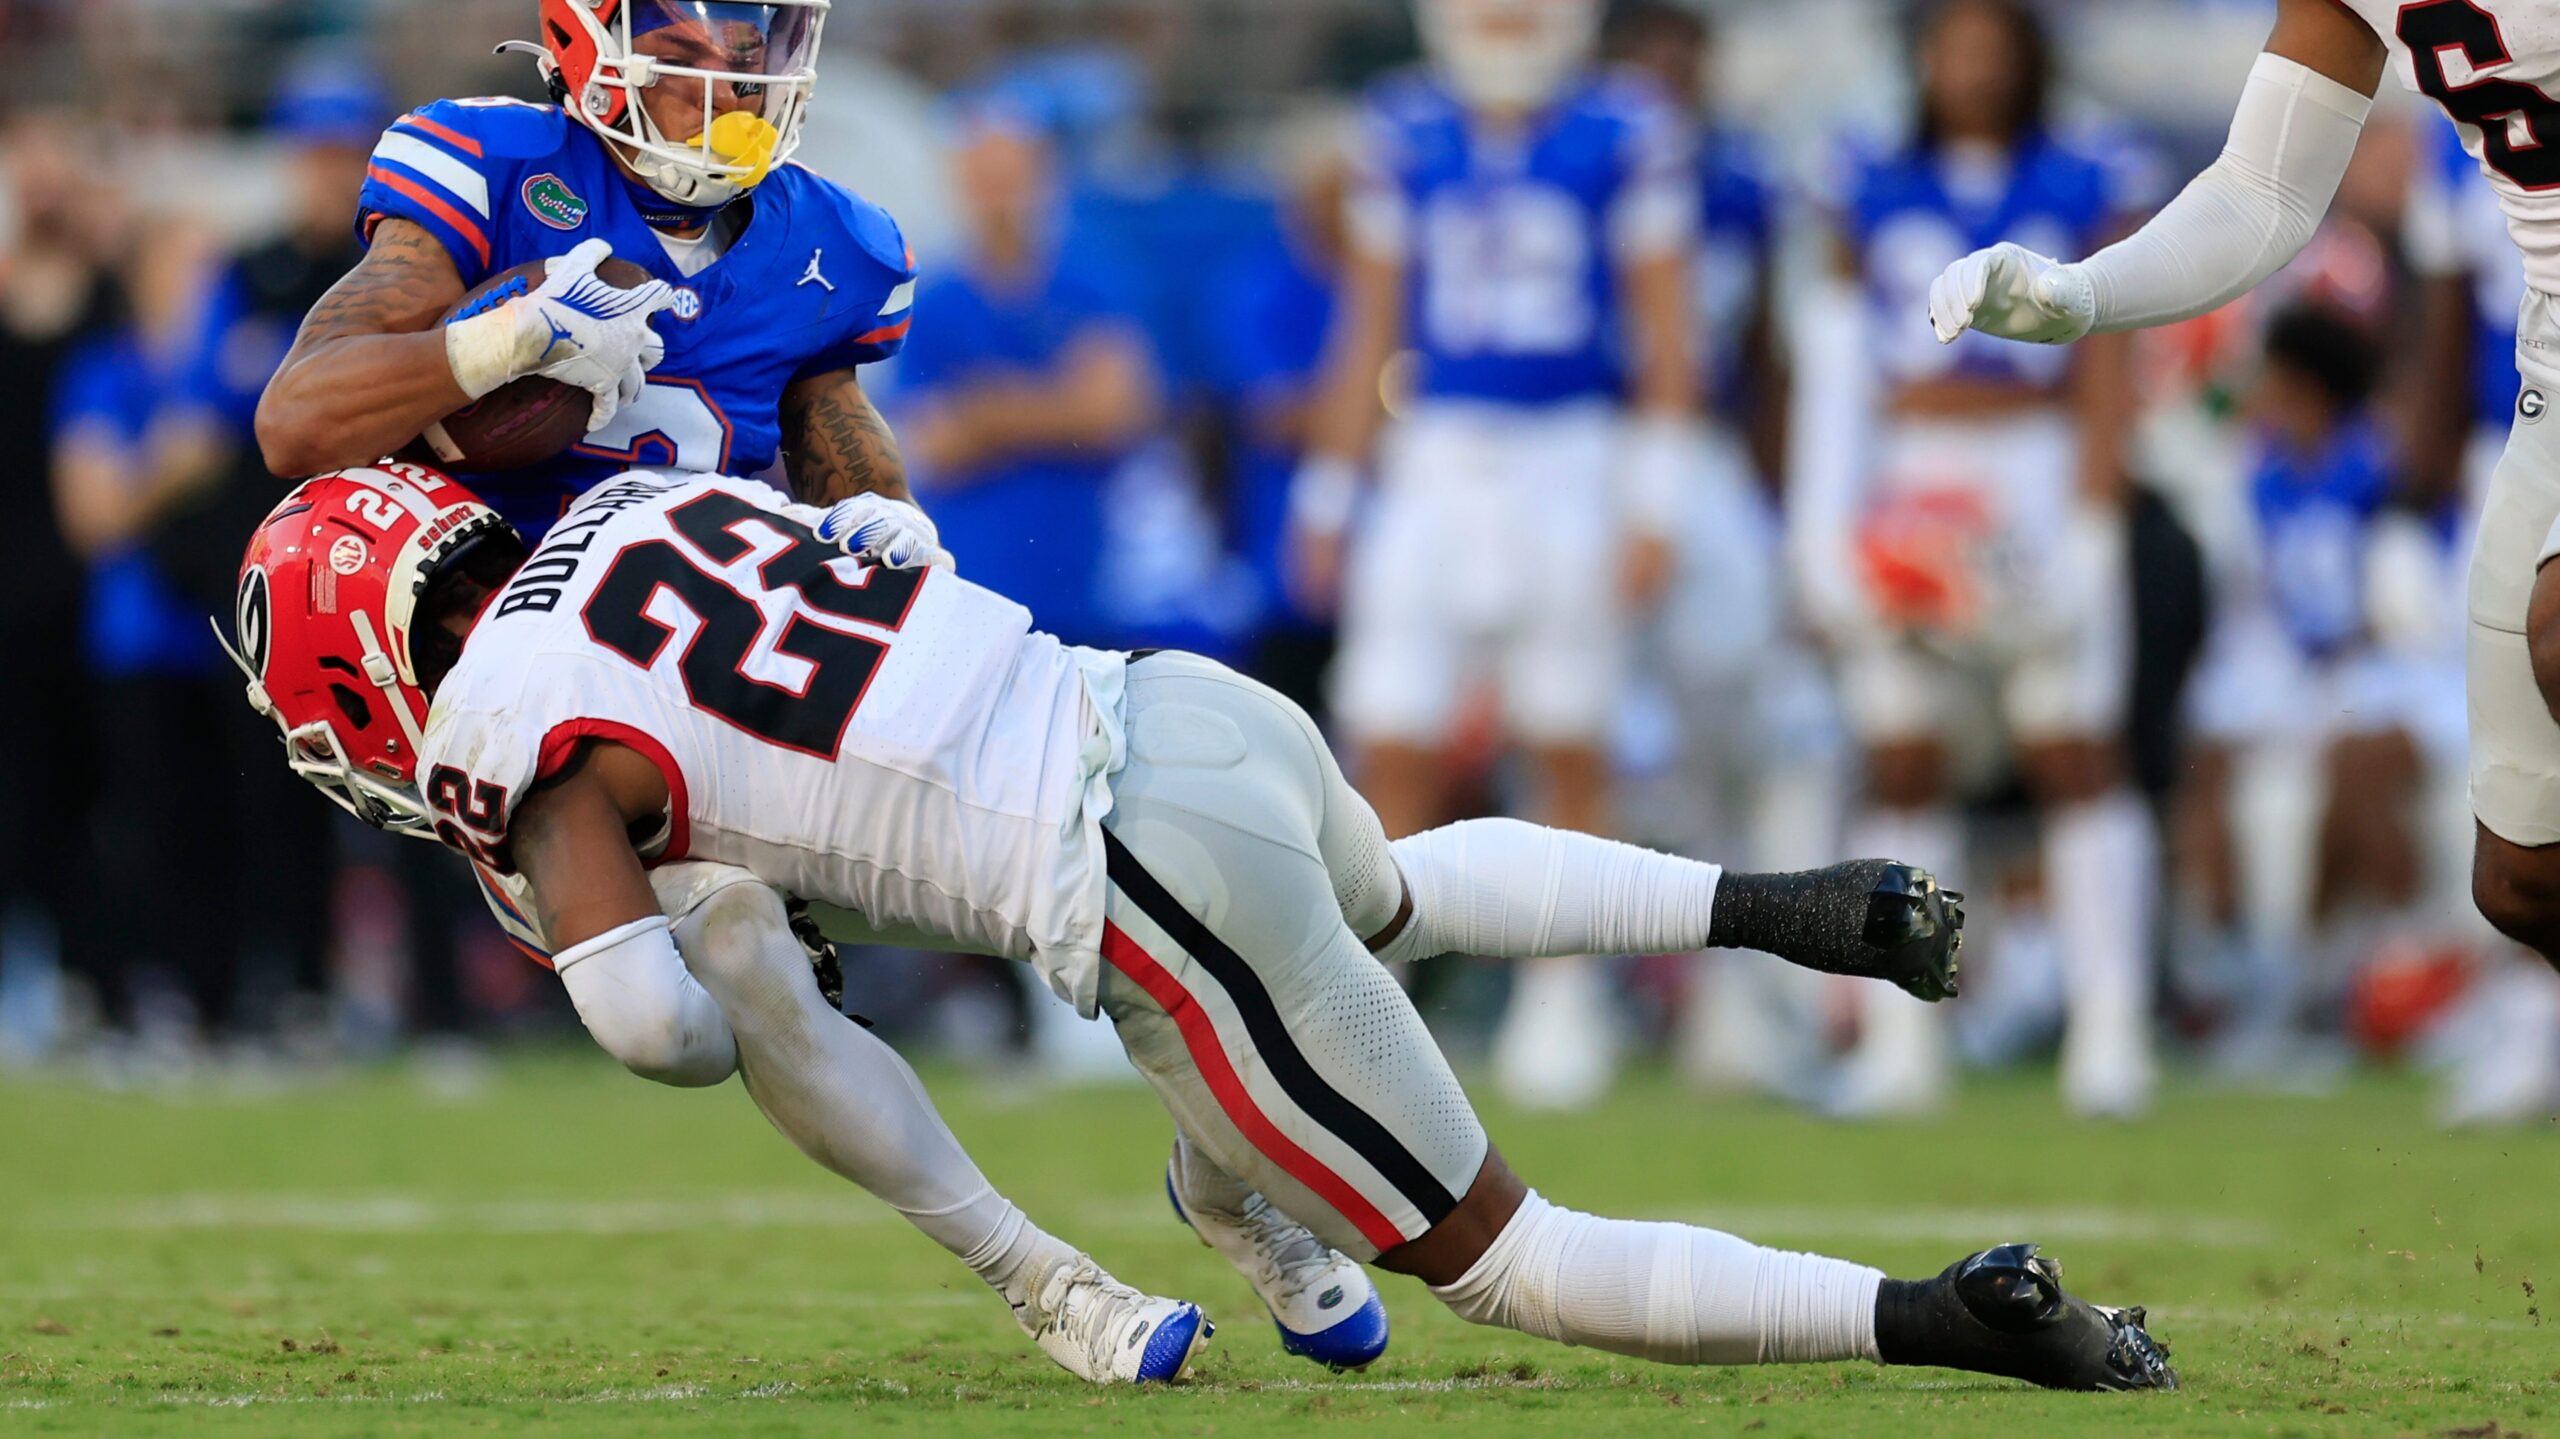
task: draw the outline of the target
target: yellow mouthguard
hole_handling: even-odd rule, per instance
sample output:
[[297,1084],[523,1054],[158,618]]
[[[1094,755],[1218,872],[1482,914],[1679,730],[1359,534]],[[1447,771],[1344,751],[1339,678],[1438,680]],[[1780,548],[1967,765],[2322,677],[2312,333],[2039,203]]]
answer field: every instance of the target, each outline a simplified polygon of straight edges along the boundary
[[779,130],[760,116],[744,111],[732,111],[717,117],[704,133],[685,143],[696,148],[704,148],[724,164],[744,166],[749,171],[736,182],[743,188],[754,188],[770,171],[779,137]]

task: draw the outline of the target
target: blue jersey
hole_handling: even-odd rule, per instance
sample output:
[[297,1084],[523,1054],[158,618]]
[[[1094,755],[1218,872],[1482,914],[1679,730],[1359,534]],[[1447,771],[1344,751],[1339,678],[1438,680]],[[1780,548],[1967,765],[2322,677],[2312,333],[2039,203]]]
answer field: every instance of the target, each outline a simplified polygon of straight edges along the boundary
[[605,144],[557,108],[506,100],[438,101],[395,122],[377,145],[360,198],[360,227],[368,239],[377,221],[391,216],[420,224],[443,245],[467,285],[601,236],[615,253],[677,288],[677,303],[653,321],[667,348],[642,398],[562,458],[527,470],[461,477],[534,542],[584,490],[627,468],[651,465],[756,477],[772,471],[781,455],[781,392],[797,378],[875,362],[899,351],[910,323],[915,269],[899,230],[885,212],[795,163],[779,167],[751,193],[751,220],[716,261],[689,278],[676,267],[644,217],[641,187],[619,170]]
[[1778,203],[1756,140],[1740,131],[1708,129],[1697,148],[1697,194],[1701,205],[1698,253],[1692,279],[1692,295],[1699,326],[1698,344],[1704,396],[1711,411],[1729,407],[1744,376],[1743,341],[1763,296],[1777,241]]
[[2324,659],[2360,639],[2366,631],[2365,566],[2373,525],[2393,496],[2392,448],[2378,426],[2368,419],[2344,424],[2321,448],[2302,454],[2271,443],[2261,455],[2250,490],[2268,599],[2282,630],[2306,656]]
[[[120,450],[137,471],[144,465],[155,426],[175,416],[208,417],[218,412],[220,402],[198,345],[174,353],[156,353],[127,328],[101,335],[70,352],[57,382],[52,420],[56,441],[75,431]],[[109,679],[160,675],[209,676],[220,672],[221,660],[200,610],[190,604],[139,539],[92,558],[83,614],[85,652],[92,671]]]
[[1310,267],[1283,235],[1274,233],[1229,261],[1208,291],[1209,333],[1218,343],[1200,347],[1213,361],[1206,374],[1213,392],[1236,413],[1228,488],[1229,536],[1258,579],[1265,621],[1277,628],[1316,629],[1319,620],[1298,610],[1285,579],[1289,491],[1300,457],[1299,446],[1283,434],[1285,416],[1303,411],[1316,389],[1335,306],[1331,280]]
[[[1110,645],[1115,637],[1102,586],[1105,490],[1129,453],[1075,445],[1048,452],[1007,455],[965,474],[944,475],[919,467],[913,478],[943,538],[973,576],[1029,608],[1042,629],[1076,644]],[[1075,344],[1105,326],[1139,333],[1137,286],[1100,249],[1069,244],[1034,283],[991,284],[965,264],[944,269],[924,286],[921,302],[937,317],[934,326],[901,362],[895,401],[928,408],[939,398],[968,392],[974,385],[1052,370]]]
[[1874,355],[1888,385],[1950,375],[2041,388],[2058,384],[2071,362],[2067,349],[2019,344],[1971,333],[1943,347],[1925,322],[1929,285],[1946,267],[1973,251],[2007,240],[2065,261],[2083,258],[2103,242],[2119,211],[2115,176],[2105,165],[2045,135],[2031,135],[2012,151],[1989,163],[1972,162],[1948,148],[1909,145],[1885,155],[1854,161],[1843,197],[1845,230],[1867,290]]
[[1409,283],[1408,335],[1419,361],[1418,394],[1529,405],[1618,396],[1625,390],[1619,272],[1624,257],[1664,253],[1689,243],[1696,217],[1687,125],[1653,88],[1631,75],[1593,75],[1517,132],[1477,126],[1463,105],[1428,75],[1406,74],[1383,82],[1370,96],[1352,219],[1362,249],[1402,260]]

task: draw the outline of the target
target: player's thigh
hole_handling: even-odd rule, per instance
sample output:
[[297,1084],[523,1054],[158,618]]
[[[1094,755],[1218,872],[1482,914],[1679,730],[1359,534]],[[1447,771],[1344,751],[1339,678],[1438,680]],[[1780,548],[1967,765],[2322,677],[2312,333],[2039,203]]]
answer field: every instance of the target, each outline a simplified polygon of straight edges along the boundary
[[1228,1169],[1345,1251],[1366,1257],[1419,1236],[1453,1207],[1483,1161],[1484,1133],[1409,999],[1344,924],[1322,840],[1332,777],[1299,712],[1252,686],[1192,675],[1148,683],[1132,671],[1130,764],[1116,784],[1110,839],[1103,1002],[1132,1057],[1186,1131]]
[[1459,550],[1452,529],[1466,520],[1462,488],[1434,438],[1438,431],[1427,428],[1420,434],[1402,433],[1386,447],[1379,499],[1352,543],[1329,699],[1337,719],[1357,739],[1433,746],[1442,740],[1453,722],[1468,668],[1469,639],[1456,611],[1452,563]]
[[1835,665],[1839,704],[1850,735],[1868,750],[1943,741],[1948,727],[1962,708],[1964,677],[1949,660],[1905,637],[1886,631],[1873,631],[1844,639],[1835,649]]
[[2473,809],[2482,827],[2510,848],[2528,849],[2560,843],[2560,732],[2536,679],[2527,627],[2539,552],[2560,510],[2560,424],[2547,419],[2516,424],[2490,481],[2469,573],[2466,685],[2471,740],[2470,781]]
[[2085,590],[2064,600],[2068,621],[2036,636],[2008,661],[2001,682],[2001,705],[2007,725],[2023,746],[2053,745],[2121,735],[2131,700],[2134,634],[2133,614],[2120,565],[2097,568],[2085,577]]

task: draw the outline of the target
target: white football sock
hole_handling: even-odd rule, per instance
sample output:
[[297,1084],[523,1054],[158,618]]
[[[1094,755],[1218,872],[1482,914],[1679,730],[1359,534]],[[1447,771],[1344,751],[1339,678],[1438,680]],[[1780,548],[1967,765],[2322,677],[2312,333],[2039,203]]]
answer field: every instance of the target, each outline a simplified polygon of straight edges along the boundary
[[1604,1219],[1551,1205],[1533,1190],[1491,1247],[1459,1281],[1432,1291],[1463,1319],[1568,1344],[1673,1364],[1740,1364],[1876,1360],[1874,1313],[1882,1272],[1846,1261],[1763,1248],[1726,1233],[1677,1224]]
[[2150,810],[2132,790],[2120,789],[2095,800],[2056,809],[2045,816],[2044,853],[2051,913],[2061,944],[2068,1020],[2064,1061],[2067,1083],[2076,1064],[2148,1066],[2152,984],[2152,907],[2158,861],[2156,832]]
[[914,1072],[893,1049],[826,1003],[777,895],[763,884],[736,884],[718,891],[679,920],[675,935],[690,968],[728,1016],[748,1090],[768,1120],[809,1157],[885,1201],[1017,1306],[1039,1259],[1076,1251],[1042,1230],[990,1184],[943,1122]]
[[1403,930],[1378,953],[1382,962],[1401,963],[1447,954],[1516,959],[1560,958],[1580,955],[1683,953],[1706,946],[1722,868],[1589,835],[1505,819],[1468,820],[1395,841],[1388,847],[1412,897],[1413,914]]

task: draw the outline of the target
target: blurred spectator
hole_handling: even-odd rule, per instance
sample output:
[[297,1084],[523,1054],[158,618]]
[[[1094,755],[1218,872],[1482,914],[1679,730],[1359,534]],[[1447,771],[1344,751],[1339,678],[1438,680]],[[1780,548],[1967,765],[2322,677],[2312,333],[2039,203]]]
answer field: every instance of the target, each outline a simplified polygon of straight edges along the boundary
[[1283,190],[1273,224],[1257,241],[1246,244],[1199,290],[1206,331],[1197,349],[1210,365],[1204,379],[1233,414],[1227,468],[1229,534],[1257,580],[1261,625],[1249,664],[1253,673],[1321,716],[1323,678],[1333,652],[1329,619],[1308,610],[1286,580],[1289,486],[1304,450],[1343,257],[1350,122],[1339,110],[1327,104],[1304,113],[1285,128],[1279,145]]
[[67,542],[89,564],[83,639],[94,690],[101,790],[91,824],[99,957],[91,975],[109,1025],[138,1027],[161,1053],[184,1048],[229,1020],[242,887],[230,843],[204,844],[205,825],[229,826],[230,768],[215,707],[233,702],[205,615],[184,602],[148,549],[182,504],[221,474],[220,401],[200,360],[213,255],[205,237],[177,216],[151,216],[139,226],[127,275],[131,319],[85,343],[66,363],[55,402],[53,475],[57,510]]
[[[2321,926],[2338,917],[2389,915],[2416,902],[2428,881],[2421,787],[2431,758],[2421,743],[2428,706],[2447,678],[2441,644],[2425,644],[2452,560],[2455,511],[2440,501],[2417,515],[2396,506],[2401,490],[2395,447],[2371,408],[2383,359],[2371,334],[2334,310],[2299,302],[2272,318],[2264,342],[2264,367],[2246,402],[2258,445],[2249,491],[2256,544],[2249,582],[2229,590],[2215,657],[2196,696],[2198,727],[2212,743],[2198,761],[2197,778],[2233,832],[2217,848],[2229,857],[2227,873],[2209,876],[2223,917],[2239,931],[2242,983],[2224,1039],[2225,1061],[2250,1070],[2282,1065],[2316,989],[2335,1004],[2353,956],[2320,955]],[[2387,600],[2409,569],[2418,572],[2419,644],[2398,643]],[[2439,762],[2461,768],[2459,732]]]
[[[1857,293],[1833,299],[1808,408],[1788,497],[1797,582],[1838,661],[1843,704],[1866,755],[1868,798],[1847,847],[1955,872],[1963,865],[1959,802],[2001,760],[2011,757],[2040,809],[2043,867],[2069,995],[2063,1066],[2065,1100],[2086,1114],[2128,1115],[2146,1108],[2152,1091],[2150,902],[2157,844],[2151,812],[2128,785],[2122,743],[2134,663],[2122,443],[2132,404],[2121,337],[2096,337],[2067,351],[1968,338],[1943,347],[1922,323],[1927,283],[1943,265],[2005,236],[2064,257],[2090,254],[2123,219],[2111,169],[2057,139],[2049,125],[2053,64],[2038,13],[2018,0],[1944,0],[1921,11],[1914,38],[1917,104],[1907,135],[1852,162],[1837,197],[1839,277]],[[1873,987],[1861,993],[1862,1031],[1834,1101],[1845,1114],[1899,1113],[1940,1104],[1952,1078],[1941,1017],[1894,991]]]
[[1103,576],[1105,488],[1120,465],[1153,433],[1160,411],[1155,363],[1132,315],[1121,259],[1062,234],[1054,157],[1047,140],[1013,118],[982,111],[969,117],[954,159],[968,247],[924,282],[917,298],[921,323],[905,354],[898,377],[899,435],[920,492],[949,546],[972,575],[1025,603],[1041,626],[1075,643],[1110,643],[1114,636]]
[[0,129],[0,153],[7,157],[7,233],[0,235],[0,501],[8,520],[0,529],[0,648],[11,677],[0,689],[0,1056],[39,1053],[53,1041],[58,1010],[53,980],[63,946],[79,941],[75,931],[91,748],[80,644],[82,573],[55,511],[49,443],[66,358],[121,310],[101,222],[102,196],[75,143],[80,127],[67,116],[32,111]]
[[[261,460],[253,429],[256,404],[306,312],[363,256],[350,222],[372,143],[392,114],[391,103],[368,74],[330,57],[314,57],[290,72],[267,114],[267,130],[283,148],[291,204],[282,210],[283,230],[228,260],[218,281],[204,333],[202,363],[221,430],[220,473],[183,502],[152,539],[152,556],[194,612],[227,615],[232,608],[241,536],[252,531],[287,488]],[[316,1001],[327,989],[325,966],[332,852],[331,812],[279,765],[273,722],[227,695],[217,715],[206,717],[226,742],[236,860],[245,874],[262,877],[242,917],[243,980],[249,1008],[241,1027],[268,1031],[288,993]]]

